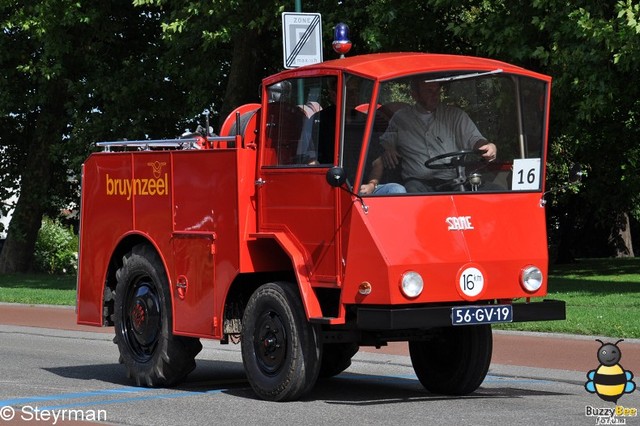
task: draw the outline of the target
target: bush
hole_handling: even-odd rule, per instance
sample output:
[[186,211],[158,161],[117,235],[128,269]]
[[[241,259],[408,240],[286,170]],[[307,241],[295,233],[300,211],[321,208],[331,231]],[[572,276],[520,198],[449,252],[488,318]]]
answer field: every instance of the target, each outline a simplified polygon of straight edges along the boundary
[[39,232],[35,248],[35,253],[34,266],[38,271],[53,274],[74,274],[77,272],[78,254],[78,239],[71,227],[65,228],[59,221],[46,218],[42,220],[42,226]]

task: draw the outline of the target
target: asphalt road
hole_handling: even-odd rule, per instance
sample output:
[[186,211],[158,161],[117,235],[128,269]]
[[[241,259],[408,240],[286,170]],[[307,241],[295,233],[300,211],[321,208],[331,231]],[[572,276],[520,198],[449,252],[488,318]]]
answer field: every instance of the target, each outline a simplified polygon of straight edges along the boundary
[[[458,398],[437,396],[424,391],[414,374],[408,357],[400,346],[377,352],[361,351],[355,356],[352,366],[338,377],[319,382],[310,395],[298,402],[276,403],[257,400],[247,382],[243,371],[239,347],[206,340],[195,371],[180,386],[170,389],[134,388],[124,375],[124,368],[117,363],[118,353],[109,330],[77,327],[73,330],[6,324],[0,326],[0,426],[4,423],[68,424],[69,419],[97,420],[101,423],[136,425],[200,425],[205,424],[246,425],[404,424],[499,425],[593,425],[612,420],[630,425],[640,425],[640,416],[599,417],[586,415],[592,408],[616,408],[613,403],[606,402],[584,390],[587,370],[547,368],[517,365],[519,346],[511,356],[498,344],[499,359],[511,359],[510,364],[494,362],[484,383],[474,395]],[[593,339],[524,335],[553,353],[563,353],[555,349],[583,344],[593,347]],[[632,341],[621,344],[624,368],[640,375],[640,360],[633,349],[640,342]],[[620,396],[618,406],[640,410],[640,391]],[[7,305],[0,307],[0,324],[9,322]],[[593,352],[590,370],[599,367]],[[504,341],[504,333],[496,333],[496,342]],[[34,310],[40,321],[47,321]]]

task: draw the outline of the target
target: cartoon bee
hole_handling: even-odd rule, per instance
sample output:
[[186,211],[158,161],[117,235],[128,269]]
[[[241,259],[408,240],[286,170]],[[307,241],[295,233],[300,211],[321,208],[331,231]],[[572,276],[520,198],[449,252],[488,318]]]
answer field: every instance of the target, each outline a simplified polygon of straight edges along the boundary
[[622,394],[633,392],[636,386],[632,380],[633,376],[632,372],[624,370],[619,363],[621,356],[621,351],[617,345],[624,340],[618,340],[615,344],[605,343],[598,339],[595,339],[603,345],[598,350],[597,357],[601,365],[596,370],[592,370],[587,373],[588,380],[585,384],[585,389],[590,393],[596,393],[603,400],[616,403]]

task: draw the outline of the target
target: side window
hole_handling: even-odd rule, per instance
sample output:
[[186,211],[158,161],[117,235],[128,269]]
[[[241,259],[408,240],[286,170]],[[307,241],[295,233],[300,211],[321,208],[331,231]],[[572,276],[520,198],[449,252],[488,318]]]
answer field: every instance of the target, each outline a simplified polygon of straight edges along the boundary
[[267,88],[268,103],[266,109],[266,133],[264,165],[269,166],[287,167],[304,166],[333,163],[335,132],[335,100],[336,76],[284,80],[272,85]]
[[[370,105],[373,86],[373,82],[357,76],[350,75],[346,75],[344,79],[343,93],[344,97],[343,101],[344,109],[342,116],[343,123],[342,124],[343,131],[342,146],[342,165],[346,173],[348,185],[353,188],[358,186],[355,180],[360,154],[363,144],[363,139]],[[368,170],[368,165],[365,165],[365,174]],[[371,143],[378,143],[377,140]]]
[[543,144],[545,115],[546,87],[545,83],[537,80],[526,78],[520,78],[520,92],[522,105],[523,123],[523,128],[525,149],[524,158],[541,158]]

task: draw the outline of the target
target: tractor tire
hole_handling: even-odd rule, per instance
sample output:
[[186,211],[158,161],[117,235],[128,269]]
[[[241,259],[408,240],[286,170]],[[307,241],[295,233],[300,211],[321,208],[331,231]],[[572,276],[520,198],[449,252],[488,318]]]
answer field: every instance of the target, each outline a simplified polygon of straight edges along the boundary
[[475,391],[482,384],[490,366],[492,351],[492,334],[490,325],[478,325],[476,326],[460,326],[444,328],[434,330],[434,338],[427,341],[409,341],[409,348],[410,356],[415,373],[423,386],[431,393],[447,395],[466,395]]
[[115,309],[114,314],[115,338],[120,354],[120,363],[124,364],[128,378],[133,379],[138,386],[156,387],[161,386],[172,386],[184,379],[195,367],[195,356],[203,349],[199,339],[176,336],[172,334],[172,319],[171,298],[166,275],[162,262],[154,250],[149,245],[141,244],[135,246],[123,259],[123,266],[116,272],[117,284],[115,295]]
[[288,401],[298,399],[310,390],[316,383],[320,367],[322,346],[318,327],[309,323],[297,289],[293,284],[285,282],[264,284],[254,292],[247,303],[243,317],[241,349],[244,367],[251,387],[260,398],[272,401]]

